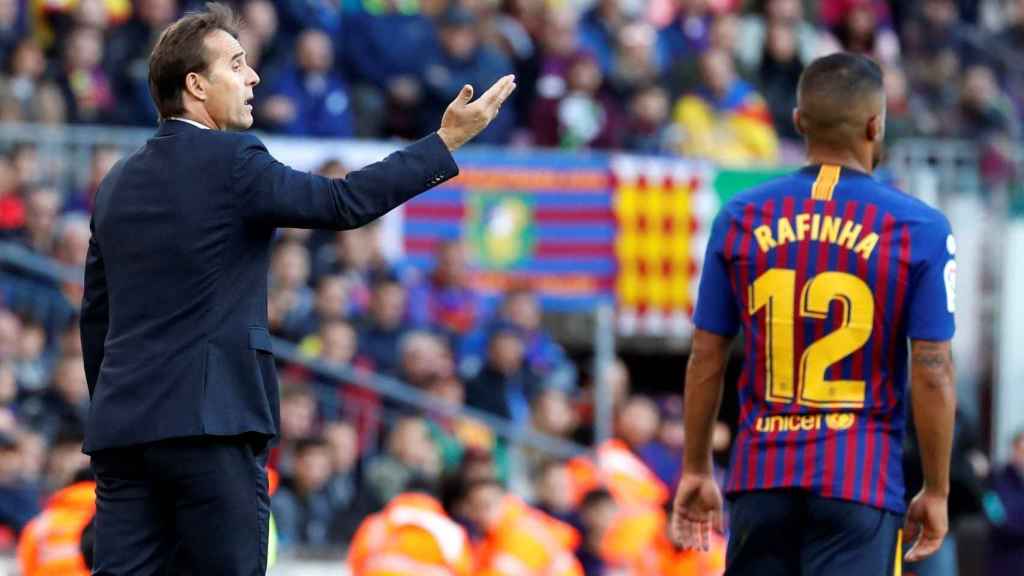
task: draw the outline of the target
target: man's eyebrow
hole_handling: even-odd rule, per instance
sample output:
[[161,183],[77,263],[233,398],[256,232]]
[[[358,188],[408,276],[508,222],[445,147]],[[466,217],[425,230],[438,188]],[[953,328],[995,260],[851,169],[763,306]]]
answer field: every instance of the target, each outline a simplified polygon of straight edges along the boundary
[[238,59],[244,57],[245,53],[245,51],[243,50],[239,52],[232,56],[231,60],[233,61]]

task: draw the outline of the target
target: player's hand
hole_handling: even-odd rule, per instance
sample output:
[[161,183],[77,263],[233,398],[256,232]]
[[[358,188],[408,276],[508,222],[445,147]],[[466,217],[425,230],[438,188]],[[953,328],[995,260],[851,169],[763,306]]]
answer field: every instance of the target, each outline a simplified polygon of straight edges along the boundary
[[904,539],[914,544],[904,557],[907,562],[913,562],[918,561],[931,555],[939,549],[948,530],[948,520],[947,497],[943,495],[921,490],[911,502],[907,511],[904,529]]
[[443,116],[438,134],[451,152],[459,148],[486,128],[497,115],[501,106],[516,87],[514,75],[506,75],[493,84],[481,97],[471,103],[474,91],[472,85],[466,84],[453,101],[448,106]]
[[680,480],[675,498],[670,527],[673,541],[679,546],[685,549],[702,550],[706,551],[710,549],[711,541],[711,528],[722,533],[722,514],[723,502],[719,487],[711,475],[684,473]]

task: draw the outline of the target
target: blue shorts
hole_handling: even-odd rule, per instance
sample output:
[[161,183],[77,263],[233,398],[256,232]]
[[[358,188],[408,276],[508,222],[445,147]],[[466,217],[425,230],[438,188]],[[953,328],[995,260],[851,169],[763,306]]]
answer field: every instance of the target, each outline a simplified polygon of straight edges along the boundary
[[772,490],[740,493],[730,497],[729,530],[726,576],[900,576],[902,560],[900,543],[903,520],[901,515],[858,503],[821,497],[806,491],[794,490]]

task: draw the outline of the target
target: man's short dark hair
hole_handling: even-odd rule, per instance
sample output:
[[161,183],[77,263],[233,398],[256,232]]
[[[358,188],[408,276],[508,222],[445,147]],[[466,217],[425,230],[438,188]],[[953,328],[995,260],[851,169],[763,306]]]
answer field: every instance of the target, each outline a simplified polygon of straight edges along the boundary
[[204,40],[212,32],[222,30],[237,38],[240,25],[237,17],[231,8],[223,4],[212,2],[206,4],[206,11],[191,12],[166,28],[161,34],[150,56],[149,63],[149,82],[151,95],[162,120],[184,113],[183,93],[187,74],[205,72],[210,63]]
[[798,98],[802,129],[808,138],[820,143],[842,147],[849,145],[851,137],[857,136],[850,130],[859,131],[884,97],[883,73],[879,65],[867,57],[855,53],[841,52],[819,58],[811,63],[802,73],[798,85]]

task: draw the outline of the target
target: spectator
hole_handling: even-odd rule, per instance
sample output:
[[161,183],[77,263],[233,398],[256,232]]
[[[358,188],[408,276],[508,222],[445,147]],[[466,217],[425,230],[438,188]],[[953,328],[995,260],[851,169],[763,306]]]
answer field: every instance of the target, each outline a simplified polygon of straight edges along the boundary
[[399,341],[399,375],[405,382],[424,389],[434,382],[437,378],[446,379],[454,376],[454,362],[451,351],[444,339],[436,334],[421,330],[407,332]]
[[994,140],[1005,140],[1016,139],[1020,134],[1018,118],[1009,97],[1002,91],[992,69],[985,64],[975,64],[968,67],[963,73],[958,114],[959,122],[955,130],[957,136],[981,143],[990,143]]
[[[335,233],[332,242],[324,244],[317,249],[313,269],[313,276],[316,280],[326,274],[335,274],[343,276],[348,287],[350,313],[362,314],[367,311],[371,297],[371,283],[374,276],[384,276],[391,273],[390,267],[382,253],[376,235],[378,229],[376,223],[364,227]],[[334,169],[333,177],[344,177],[344,168]]]
[[77,473],[84,469],[88,469],[90,465],[90,457],[82,452],[82,447],[84,436],[81,430],[72,426],[67,426],[59,432],[53,440],[47,458],[45,477],[45,484],[49,491],[58,489],[71,483]]
[[424,281],[415,285],[411,290],[409,310],[414,323],[420,326],[429,326],[440,329],[447,335],[456,339],[472,330],[480,320],[480,295],[471,287],[466,252],[462,242],[454,240],[439,243],[435,256],[435,268]]
[[832,31],[838,43],[844,51],[859,53],[869,56],[884,64],[892,64],[898,61],[900,48],[898,39],[894,31],[881,22],[877,3],[867,0],[847,0],[846,5],[840,14],[839,22]]
[[399,345],[403,335],[412,328],[405,320],[407,305],[407,295],[405,287],[394,276],[380,276],[374,280],[368,313],[358,322],[359,344],[360,354],[370,359],[375,370],[381,373],[394,376],[398,374],[399,364]]
[[603,72],[608,78],[608,85],[613,94],[621,101],[626,101],[639,90],[658,81],[659,75],[655,58],[654,44],[656,37],[655,29],[645,23],[633,23],[622,27],[617,34],[613,62],[609,72]]
[[794,29],[789,26],[773,23],[768,27],[764,48],[764,53],[756,76],[759,89],[769,107],[774,128],[781,138],[797,141],[800,137],[796,131],[793,120],[793,111],[796,107],[796,97],[798,81],[803,70],[803,63],[799,57]]
[[281,484],[271,500],[271,507],[277,527],[281,548],[288,548],[298,545],[325,548],[330,544],[332,523],[340,510],[333,509],[328,485],[331,477],[331,460],[329,447],[322,439],[306,438],[296,442],[294,468],[290,475],[282,477]]
[[536,103],[531,116],[531,126],[535,145],[570,149],[595,148],[613,148],[620,145],[622,126],[621,113],[613,99],[603,87],[603,79],[600,69],[592,56],[587,53],[579,53],[568,62],[565,93],[559,98],[540,98]]
[[245,50],[248,64],[255,69],[259,70],[263,85],[256,88],[257,96],[262,96],[265,87],[274,83],[277,71],[285,58],[284,35],[279,33],[279,22],[277,9],[275,3],[268,0],[249,0],[242,6],[242,16],[246,26],[239,32],[239,41]]
[[611,567],[605,556],[603,548],[606,534],[611,530],[615,521],[619,508],[610,492],[604,489],[596,489],[587,493],[583,498],[578,510],[582,528],[582,541],[577,553],[577,557],[584,570],[585,574],[607,574]]
[[992,490],[998,501],[999,514],[995,515],[990,543],[989,572],[992,576],[1008,576],[1018,573],[1024,562],[1024,430],[1015,434],[1012,441],[1010,459],[1005,466],[994,474],[992,481]]
[[[481,41],[480,23],[470,11],[453,2],[451,8],[444,12],[439,19],[439,50],[427,66],[424,81],[426,113],[421,117],[432,119],[421,129],[425,133],[434,128],[433,124],[459,92],[464,85],[469,84],[476,87],[488,86],[501,77],[512,72],[512,67],[504,55]],[[509,140],[516,121],[514,109],[509,109],[500,114],[475,140],[484,144],[500,144]]]
[[922,56],[915,65],[916,77],[912,79],[912,95],[909,105],[915,132],[923,136],[936,137],[950,135],[952,130],[956,125],[954,115],[959,97],[960,59],[955,49],[949,46],[937,46],[932,53]]
[[101,32],[95,29],[80,27],[71,32],[65,44],[63,71],[59,84],[64,95],[69,123],[99,123],[108,121],[115,110],[115,101],[110,80],[102,66],[103,56],[103,38]]
[[284,0],[279,3],[282,34],[293,38],[309,30],[319,30],[332,37],[340,37],[342,33],[342,13],[344,1],[340,0],[320,0],[316,1],[300,0]]
[[578,18],[576,12],[565,8],[551,11],[543,21],[539,67],[535,93],[528,95],[531,102],[537,98],[556,100],[561,99],[568,92],[568,74],[571,64],[585,52],[580,48],[578,38]]
[[77,191],[65,201],[65,210],[74,211],[91,212],[94,205],[94,199],[100,183],[109,171],[122,157],[122,152],[116,145],[98,144],[93,148],[89,166],[89,175],[85,187]]
[[25,193],[25,215],[24,228],[21,234],[21,240],[29,248],[38,254],[51,257],[54,253],[55,229],[56,220],[60,211],[62,199],[58,191],[50,187],[38,186],[32,186]]
[[9,310],[0,307],[0,362],[6,362],[13,363],[18,359],[19,344],[21,337],[22,324],[19,317]]
[[655,439],[660,425],[660,417],[657,406],[651,399],[645,396],[636,395],[629,398],[617,413],[615,420],[615,435],[620,439],[636,454],[645,446]]
[[421,81],[427,62],[423,55],[435,53],[437,44],[436,34],[429,19],[421,14],[401,12],[398,0],[380,0],[383,8],[379,13],[355,12],[345,19],[339,48],[344,59],[343,66],[353,83],[353,101],[357,135],[375,137],[390,135],[413,137],[419,128],[419,110],[422,105],[423,91]]
[[342,321],[348,317],[349,309],[347,286],[344,278],[339,275],[326,275],[319,278],[317,282],[313,307],[306,312],[302,317],[296,319],[292,326],[293,333],[289,335],[289,339],[301,342],[303,351],[315,356],[319,354],[323,340],[315,337],[323,323],[334,321]]
[[385,452],[373,457],[367,464],[364,482],[378,502],[387,502],[400,493],[405,491],[413,482],[425,482],[432,485],[439,480],[441,468],[440,456],[436,447],[431,440],[426,423],[418,417],[407,416],[398,419],[394,424],[387,439]]
[[636,453],[666,486],[676,486],[682,467],[682,462],[685,434],[683,423],[683,404],[681,395],[671,395],[661,400],[659,404],[660,414],[657,431],[652,439],[639,447]]
[[347,86],[333,69],[333,50],[330,38],[323,32],[311,29],[300,33],[295,46],[295,64],[284,67],[268,91],[268,97],[262,106],[262,115],[266,123],[276,131],[287,134],[345,138],[353,135],[353,122]]
[[553,517],[569,524],[578,525],[579,521],[576,511],[575,503],[572,498],[573,490],[571,475],[565,463],[557,460],[549,460],[541,468],[537,477],[535,491],[536,496],[535,503],[540,510]]
[[82,357],[61,357],[54,369],[50,386],[39,397],[22,402],[22,415],[31,425],[33,429],[48,438],[55,438],[61,430],[66,428],[83,429],[89,406],[89,397]]
[[539,390],[539,382],[526,366],[524,345],[518,331],[513,327],[503,324],[497,326],[492,333],[489,343],[487,361],[480,373],[466,384],[466,404],[506,419],[510,419],[517,424],[526,425],[530,420],[530,402]]
[[[39,160],[38,148],[36,144],[28,142],[19,142],[14,145],[10,152],[10,157],[16,173],[20,189],[24,190],[31,186],[40,184],[44,179],[42,169]],[[47,174],[47,176],[53,176],[56,174]]]
[[18,339],[15,343],[14,368],[20,391],[31,393],[42,392],[46,387],[50,373],[50,365],[46,356],[46,333],[42,325],[34,321],[26,320],[21,325],[18,331]]
[[682,59],[696,57],[708,48],[712,18],[709,0],[675,0],[675,14],[670,23],[658,31],[657,49],[659,69],[666,71],[672,67],[673,63]]
[[24,225],[25,215],[24,201],[18,193],[18,176],[13,164],[8,155],[0,154],[0,236],[11,237]]
[[355,427],[347,421],[336,421],[325,425],[323,436],[329,452],[330,472],[327,489],[331,507],[335,512],[330,538],[332,542],[349,542],[363,518],[385,503],[373,501],[365,487],[361,485],[357,466],[360,455],[360,445]]
[[570,438],[577,425],[577,417],[573,409],[567,394],[561,390],[553,388],[549,388],[538,392],[531,405],[532,427],[537,432],[561,438]]
[[910,107],[908,82],[904,69],[897,67],[888,67],[883,69],[883,77],[886,99],[886,141],[891,142],[914,135],[914,125]]
[[702,84],[695,93],[684,96],[676,105],[675,121],[683,131],[681,153],[685,155],[709,159],[727,166],[741,166],[767,163],[775,160],[778,144],[767,105],[759,94],[747,83],[737,76],[731,56],[719,50],[711,50],[704,54],[701,61]]
[[1024,113],[1024,70],[1019,63],[1019,55],[1024,53],[1024,0],[1015,0],[1011,5],[1013,9],[1008,16],[1006,26],[1000,31],[989,39],[985,44],[989,48],[997,66],[1000,77],[1004,80],[1007,93],[1012,97],[1018,114]]
[[578,26],[579,42],[582,48],[594,55],[603,74],[607,76],[611,74],[621,30],[630,22],[625,9],[623,0],[598,0],[592,7],[583,14]]
[[283,476],[292,472],[294,455],[292,449],[299,440],[313,437],[318,421],[318,409],[316,396],[308,383],[290,380],[284,380],[282,384],[280,412],[280,442],[271,457],[271,462]]
[[309,257],[305,247],[296,242],[284,241],[275,246],[270,269],[268,308],[268,321],[271,332],[282,337],[294,337],[297,330],[296,326],[313,310],[313,294],[307,284],[309,276]]
[[744,17],[739,24],[738,36],[745,41],[736,44],[736,56],[741,68],[748,70],[756,70],[760,68],[767,43],[768,30],[772,26],[784,27],[790,30],[791,35],[795,38],[796,52],[801,65],[805,66],[815,58],[830,50],[825,39],[812,23],[805,18],[801,0],[758,0],[754,13]]
[[116,124],[155,126],[157,113],[149,92],[147,58],[159,35],[178,15],[178,0],[136,0],[131,19],[111,31],[106,47],[106,67],[110,75],[117,103],[112,119]]
[[19,0],[0,0],[0,66],[5,66],[15,47],[26,31],[26,23]]
[[2,431],[0,435],[0,526],[6,526],[18,533],[39,511],[40,490],[38,484],[25,478],[24,469],[24,457],[16,439],[10,432]]
[[653,155],[664,155],[672,153],[679,147],[677,132],[669,122],[670,103],[667,92],[658,84],[650,84],[637,90],[630,99],[624,144],[625,149],[638,153]]
[[10,62],[10,72],[8,80],[8,89],[13,100],[19,106],[21,119],[25,121],[32,121],[35,117],[32,113],[33,102],[40,96],[41,87],[47,84],[44,79],[47,69],[47,63],[43,51],[32,38],[22,38],[15,47]]
[[[698,53],[694,53],[686,57],[675,60],[667,70],[663,71],[663,83],[673,99],[677,99],[681,96],[693,90],[693,87],[701,82],[701,56],[709,50],[718,50],[730,55],[735,54],[738,45],[747,43],[737,43],[738,18],[730,12],[720,12],[711,19],[710,29],[707,48]],[[743,76],[749,75],[750,69],[743,67]]]

